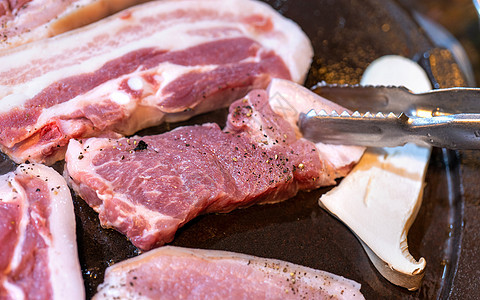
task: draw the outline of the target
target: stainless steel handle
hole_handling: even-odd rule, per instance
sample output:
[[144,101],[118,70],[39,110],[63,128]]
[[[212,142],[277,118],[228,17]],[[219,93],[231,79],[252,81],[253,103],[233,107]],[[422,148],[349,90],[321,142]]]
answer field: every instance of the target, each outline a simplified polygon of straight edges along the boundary
[[480,114],[457,114],[429,117],[425,118],[408,116],[402,113],[398,114],[390,113],[386,115],[381,113],[373,114],[369,113],[361,114],[357,112],[352,114],[345,112],[341,114],[321,112],[310,111],[309,113],[300,115],[299,124],[300,129],[306,138],[315,142],[321,142],[334,144],[357,145],[379,147],[386,147],[401,146],[408,142],[425,145],[430,145],[443,148],[456,149],[480,149]]

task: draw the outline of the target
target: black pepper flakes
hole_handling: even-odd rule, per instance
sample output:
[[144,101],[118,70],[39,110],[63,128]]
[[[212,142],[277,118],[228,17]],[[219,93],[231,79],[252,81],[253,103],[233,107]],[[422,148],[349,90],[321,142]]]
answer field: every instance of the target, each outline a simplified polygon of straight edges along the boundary
[[148,144],[142,140],[141,139],[138,143],[138,144],[134,149],[134,151],[137,151],[146,150],[148,146]]

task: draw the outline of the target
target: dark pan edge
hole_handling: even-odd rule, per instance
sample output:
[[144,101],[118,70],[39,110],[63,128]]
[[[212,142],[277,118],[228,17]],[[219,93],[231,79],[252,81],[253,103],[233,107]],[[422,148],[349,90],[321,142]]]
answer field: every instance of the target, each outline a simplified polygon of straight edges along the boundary
[[445,264],[444,271],[442,278],[442,284],[437,299],[449,299],[453,290],[453,284],[459,265],[459,261],[462,245],[464,225],[464,203],[463,190],[460,178],[461,179],[459,157],[459,153],[456,151],[441,149],[445,163],[447,184],[449,193],[448,199],[449,199],[451,208],[449,216],[449,220],[451,228],[449,238],[446,242],[446,253],[450,252],[450,261]]

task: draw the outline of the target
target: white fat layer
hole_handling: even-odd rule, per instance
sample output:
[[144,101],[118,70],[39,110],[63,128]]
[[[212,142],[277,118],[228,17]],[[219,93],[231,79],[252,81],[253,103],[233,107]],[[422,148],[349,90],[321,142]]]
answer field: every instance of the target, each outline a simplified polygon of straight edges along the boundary
[[11,92],[15,89],[12,89],[4,88],[0,87],[0,92],[4,90],[6,91],[2,94],[6,95],[1,99],[0,104],[0,112],[4,112],[9,111],[23,103],[29,96],[22,93],[18,88],[14,90],[18,90],[13,93]]
[[[68,146],[65,156],[65,176],[76,193],[80,194],[79,186],[77,185],[75,180],[71,181],[70,177],[74,178],[81,177],[86,174],[90,175],[95,168],[92,163],[93,158],[100,150],[109,145],[109,138],[97,138],[93,139],[82,140],[82,145],[79,141],[72,139],[70,140]],[[92,208],[98,212],[99,208],[98,206],[92,206]],[[82,159],[78,158],[82,155]]]
[[[53,291],[53,299],[84,299],[85,293],[77,252],[73,205],[70,192],[63,177],[51,168],[38,164],[25,164],[19,166],[16,171],[0,176],[0,188],[3,202],[15,202],[22,206],[22,215],[18,230],[19,239],[15,247],[12,259],[8,268],[14,270],[19,267],[22,257],[22,250],[26,236],[25,231],[30,219],[28,214],[29,204],[25,191],[15,177],[25,172],[25,175],[44,180],[47,184],[51,199],[49,222],[50,226],[49,231],[51,235],[46,235],[40,231],[41,236],[48,246],[48,268],[51,276],[47,280],[51,283]],[[4,286],[15,299],[23,299],[25,295],[21,288],[6,279]],[[33,214],[32,217],[35,221],[37,215]]]
[[128,104],[131,100],[131,98],[127,93],[119,91],[115,91],[111,93],[109,98],[114,102],[120,105]]
[[135,76],[128,79],[127,83],[130,89],[137,91],[141,90],[143,87],[143,80],[139,77]]
[[[415,218],[421,203],[425,175],[431,151],[430,147],[424,147],[408,144],[402,147],[386,148],[370,148],[351,172],[338,186],[320,198],[320,204],[350,227],[361,240],[381,259],[393,270],[407,275],[411,275],[424,269],[426,263],[422,257],[418,262],[408,253],[407,234],[409,229]],[[403,85],[415,92],[424,92],[430,90],[431,86],[423,70],[415,63],[406,58],[395,56],[386,56],[374,62],[366,70],[361,82],[366,85]],[[404,286],[408,288],[416,288],[413,286]]]
[[9,174],[9,181],[11,185],[10,192],[11,202],[17,202],[21,206],[22,216],[18,228],[18,232],[19,238],[14,251],[12,259],[10,265],[10,269],[14,270],[18,267],[21,261],[22,257],[22,250],[25,240],[26,236],[25,232],[29,221],[28,211],[29,205],[28,200],[26,200],[26,196],[25,191],[21,185],[16,181],[13,174]]
[[13,186],[12,188],[11,182],[13,179],[13,175],[10,173],[6,173],[8,174],[0,175],[0,191],[2,191],[2,202],[18,202],[14,198],[15,194],[13,191]]
[[[0,99],[4,97],[0,106],[0,112],[10,109],[13,102],[5,103],[5,99],[15,100],[15,105],[19,106],[40,92],[44,88],[57,81],[75,75],[93,72],[112,59],[141,48],[151,48],[169,51],[180,50],[217,39],[213,36],[191,34],[191,24],[188,19],[178,18],[158,22],[158,27],[145,25],[152,23],[143,19],[162,13],[167,14],[175,10],[212,9],[218,12],[220,16],[229,16],[222,20],[203,20],[194,23],[197,30],[207,30],[225,26],[239,29],[229,31],[228,37],[246,36],[258,41],[264,46],[277,52],[284,60],[291,73],[294,81],[303,82],[313,54],[309,40],[296,24],[284,18],[270,7],[256,1],[204,1],[200,2],[184,0],[186,1],[166,1],[138,6],[130,10],[132,17],[122,18],[124,12],[88,26],[58,36],[47,41],[39,41],[0,55],[0,63],[6,71],[25,74],[39,73],[33,79],[23,83],[11,84],[11,77],[0,81]],[[265,34],[259,33],[238,20],[242,18],[256,13],[268,16],[272,19],[276,31]],[[39,57],[46,62],[32,63],[26,58]],[[54,69],[48,67],[42,69],[39,65],[55,65]],[[136,30],[120,31],[130,26]],[[19,66],[18,61],[24,61],[25,65]],[[4,98],[13,93],[15,98]],[[56,62],[46,63],[48,59]]]
[[[117,0],[113,1],[103,0],[82,0],[52,1],[33,2],[28,2],[28,6],[22,8],[20,13],[15,13],[15,18],[7,21],[5,27],[7,30],[11,28],[19,28],[15,35],[9,35],[7,40],[0,44],[0,49],[6,49],[37,40],[50,37],[75,28],[92,22],[127,7],[145,1],[141,0]],[[50,18],[51,14],[45,13],[45,8],[50,6],[55,5],[57,15],[53,18]]]
[[[296,288],[300,289],[303,287],[310,289],[322,289],[326,294],[343,299],[364,299],[360,292],[360,284],[337,275],[322,271],[313,269],[283,261],[224,251],[212,250],[192,249],[170,246],[165,246],[150,251],[138,256],[116,264],[107,268],[104,283],[100,285],[98,293],[94,297],[94,299],[113,299],[117,297],[123,298],[138,299],[139,295],[135,293],[134,289],[121,288],[127,286],[127,276],[129,272],[145,265],[151,266],[153,269],[162,267],[162,259],[167,258],[192,259],[192,266],[199,259],[221,266],[222,264],[247,266],[260,271],[265,275],[265,283],[267,287],[269,282],[278,278],[282,278],[285,282],[295,279]],[[115,286],[120,288],[110,288]]]
[[53,299],[84,299],[85,295],[83,281],[77,251],[74,210],[70,191],[63,177],[53,169],[40,164],[26,164],[20,166],[15,173],[20,174],[25,171],[30,175],[46,181],[51,199],[49,220],[50,228],[49,228],[52,239],[44,238],[48,245],[48,263],[53,292]]
[[27,297],[26,296],[22,289],[17,285],[13,283],[12,284],[8,278],[7,280],[3,281],[3,287],[7,290],[7,294],[10,298],[11,299],[19,300],[23,300]]

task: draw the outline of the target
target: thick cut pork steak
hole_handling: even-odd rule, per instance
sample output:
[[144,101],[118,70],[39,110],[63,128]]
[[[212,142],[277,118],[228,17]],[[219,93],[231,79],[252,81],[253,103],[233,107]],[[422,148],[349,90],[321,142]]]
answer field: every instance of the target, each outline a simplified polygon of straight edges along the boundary
[[329,273],[278,260],[264,258],[217,250],[204,250],[165,246],[116,264],[107,268],[104,283],[99,286],[98,293],[94,296],[94,300],[109,299],[285,299],[364,299],[360,291],[360,284],[348,279]]
[[[73,189],[93,208],[98,212],[102,226],[112,227],[123,233],[139,248],[146,250],[171,242],[178,228],[201,213],[228,212],[236,208],[249,206],[258,203],[272,203],[285,200],[293,196],[300,190],[311,190],[322,186],[334,184],[337,177],[345,175],[362,154],[354,152],[340,167],[331,163],[328,156],[317,150],[315,144],[296,136],[295,130],[284,118],[273,112],[269,104],[269,98],[266,90],[256,90],[231,105],[226,127],[222,131],[217,124],[209,124],[181,127],[161,135],[115,139],[103,138],[92,138],[85,140],[71,140],[66,155],[66,175]],[[339,148],[348,155],[350,147]]]
[[247,0],[169,0],[151,2],[134,7],[91,25],[48,39],[28,44],[0,54],[0,148],[16,162],[32,161],[50,163],[63,158],[66,145],[71,138],[129,135],[139,130],[166,121],[178,121],[199,113],[225,107],[254,88],[265,88],[273,76],[302,82],[308,70],[313,52],[309,40],[295,23],[283,17],[263,2]]
[[63,177],[51,168],[38,164],[22,164],[13,172],[0,176],[0,299],[85,299],[84,286],[77,253],[74,210],[70,191]]

